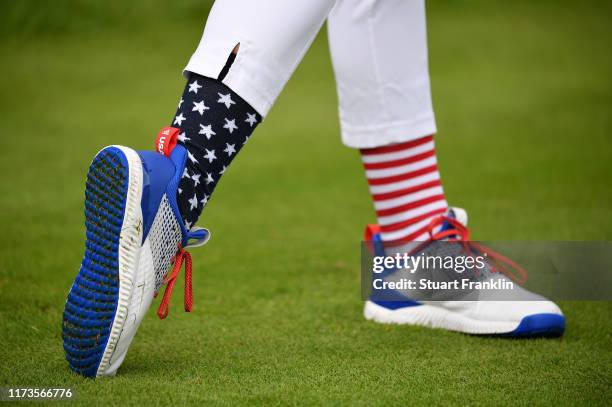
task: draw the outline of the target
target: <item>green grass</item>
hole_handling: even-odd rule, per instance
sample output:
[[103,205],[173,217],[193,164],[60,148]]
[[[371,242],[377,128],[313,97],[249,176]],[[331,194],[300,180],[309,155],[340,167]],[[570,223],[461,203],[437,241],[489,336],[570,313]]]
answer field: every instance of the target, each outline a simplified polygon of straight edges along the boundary
[[[90,159],[103,146],[117,143],[150,150],[158,128],[169,123],[184,83],[180,71],[198,42],[206,7],[188,1],[176,10],[149,0],[105,8],[74,0],[47,10],[41,2],[2,2],[8,18],[1,31],[0,120],[2,127],[0,202],[0,386],[73,386],[78,404],[184,405],[189,404],[526,404],[610,404],[612,373],[611,302],[562,302],[569,325],[564,338],[551,340],[504,340],[474,337],[420,328],[379,325],[362,320],[359,275],[359,245],[363,224],[375,220],[357,152],[341,147],[333,77],[324,32],[319,36],[271,112],[217,190],[200,223],[212,229],[214,237],[208,246],[194,251],[195,312],[183,314],[180,293],[173,300],[170,318],[160,322],[152,312],[145,320],[117,378],[91,381],[72,374],[64,361],[60,333],[63,302],[79,264],[83,247],[83,184]],[[477,239],[514,240],[612,240],[612,164],[611,9],[605,2],[498,2],[482,1],[431,2],[428,17],[434,101],[439,129],[437,140],[440,165],[449,202],[469,209],[473,233]]]

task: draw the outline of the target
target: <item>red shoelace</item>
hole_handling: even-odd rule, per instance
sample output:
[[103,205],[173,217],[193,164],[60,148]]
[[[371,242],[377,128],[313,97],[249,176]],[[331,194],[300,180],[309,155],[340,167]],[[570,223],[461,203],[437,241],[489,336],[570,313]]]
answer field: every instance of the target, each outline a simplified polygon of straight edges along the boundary
[[[449,242],[461,242],[465,252],[469,254],[480,253],[486,256],[492,272],[500,272],[504,274],[514,281],[521,285],[527,280],[527,273],[523,268],[508,258],[496,252],[489,248],[474,242],[470,241],[469,229],[460,222],[453,218],[446,216],[440,216],[433,219],[430,223],[427,228],[430,238],[425,242],[414,250],[415,253],[434,241],[439,241],[445,239]],[[437,232],[434,232],[436,228],[445,224],[451,226]]]
[[172,271],[168,274],[164,280],[164,283],[167,284],[165,289],[164,294],[157,313],[160,319],[164,319],[168,316],[170,299],[172,295],[173,289],[183,264],[185,264],[185,279],[184,302],[184,308],[186,312],[191,312],[193,304],[192,279],[192,259],[190,253],[188,252],[179,244],[177,254],[174,259],[174,265]]

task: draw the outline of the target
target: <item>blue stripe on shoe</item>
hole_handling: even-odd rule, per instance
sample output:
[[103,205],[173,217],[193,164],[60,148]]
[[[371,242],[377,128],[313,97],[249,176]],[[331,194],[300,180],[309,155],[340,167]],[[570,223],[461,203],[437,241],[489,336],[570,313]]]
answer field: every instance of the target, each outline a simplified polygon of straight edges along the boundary
[[66,358],[72,370],[85,376],[95,377],[109,338],[117,307],[119,287],[118,255],[120,234],[123,221],[129,180],[129,171],[127,159],[119,148],[109,147],[100,152],[93,160],[87,176],[85,192],[85,212],[86,240],[84,257],[78,274],[68,295],[63,315],[62,334]]
[[[147,237],[156,215],[163,196],[166,192],[168,183],[174,178],[176,170],[174,163],[166,157],[156,152],[144,151],[138,151],[143,167],[143,189],[141,205],[144,226],[143,230],[142,243]],[[172,193],[176,194],[176,190]]]
[[[402,308],[422,305],[422,303],[411,299],[394,289],[386,289],[374,296],[370,296],[370,300],[376,304],[390,310],[396,310]],[[384,244],[380,233],[377,233],[372,236],[372,242],[375,256],[385,256],[386,254]],[[394,268],[387,268],[381,273],[377,274],[376,278],[386,278],[398,270]],[[375,277],[373,274],[371,278]]]
[[417,301],[409,300],[402,300],[404,301],[397,300],[383,301],[373,300],[369,300],[380,306],[390,310],[396,310],[398,309],[423,305]]

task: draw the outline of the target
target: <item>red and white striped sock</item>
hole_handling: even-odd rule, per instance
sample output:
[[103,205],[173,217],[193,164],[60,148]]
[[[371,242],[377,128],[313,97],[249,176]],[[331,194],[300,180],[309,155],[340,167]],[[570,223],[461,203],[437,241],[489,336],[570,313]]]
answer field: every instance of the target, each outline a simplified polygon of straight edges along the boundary
[[431,219],[445,212],[448,206],[444,194],[437,165],[433,136],[428,136],[408,142],[376,148],[360,150],[381,231],[382,241],[419,241],[428,239],[427,227]]

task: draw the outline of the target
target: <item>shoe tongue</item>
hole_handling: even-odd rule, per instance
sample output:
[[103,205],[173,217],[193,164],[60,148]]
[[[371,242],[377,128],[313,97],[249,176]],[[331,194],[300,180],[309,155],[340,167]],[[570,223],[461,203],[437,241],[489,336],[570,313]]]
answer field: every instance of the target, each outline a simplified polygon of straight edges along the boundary
[[468,221],[468,216],[466,210],[462,208],[454,207],[449,207],[446,216],[456,220],[463,225],[467,227]]
[[[449,207],[445,215],[447,217],[455,220],[462,224],[463,226],[467,227],[467,213],[464,209],[455,207]],[[442,224],[437,232],[440,232],[450,230],[455,228],[447,221]],[[449,240],[446,238],[442,240]]]
[[210,231],[208,229],[196,226],[193,226],[187,235],[187,239],[188,243],[184,248],[198,247],[203,245],[207,243],[210,239],[211,235]]

